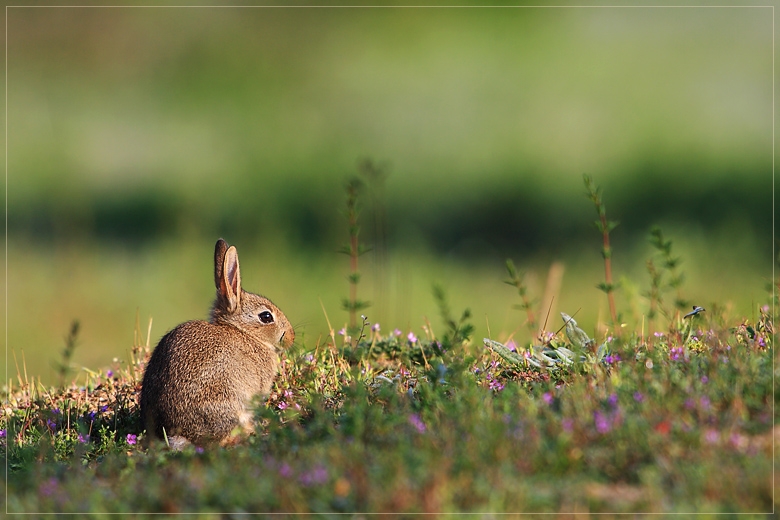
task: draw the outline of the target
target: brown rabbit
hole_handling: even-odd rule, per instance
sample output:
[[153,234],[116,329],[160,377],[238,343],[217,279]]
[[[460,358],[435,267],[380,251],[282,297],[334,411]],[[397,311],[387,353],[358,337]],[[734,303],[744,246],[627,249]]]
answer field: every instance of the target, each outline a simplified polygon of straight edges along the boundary
[[237,249],[219,238],[215,248],[215,283],[217,291],[209,322],[195,320],[178,325],[161,339],[148,362],[143,379],[141,397],[141,413],[148,435],[168,439],[170,447],[181,448],[189,442],[199,445],[210,443],[230,444],[239,440],[238,433],[250,434],[254,431],[250,404],[254,396],[267,396],[278,369],[277,350],[292,345],[294,332],[286,316],[267,298],[242,290]]

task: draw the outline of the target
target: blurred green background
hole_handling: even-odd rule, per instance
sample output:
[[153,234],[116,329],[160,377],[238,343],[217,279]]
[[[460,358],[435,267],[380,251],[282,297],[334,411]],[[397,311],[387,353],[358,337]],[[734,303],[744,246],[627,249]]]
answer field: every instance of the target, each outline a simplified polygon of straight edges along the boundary
[[530,339],[515,291],[503,283],[507,256],[526,272],[531,296],[541,299],[550,263],[560,260],[566,268],[554,309],[574,314],[588,332],[607,319],[606,298],[594,286],[604,279],[594,208],[585,196],[581,175],[588,172],[603,189],[609,218],[622,222],[612,235],[615,277],[626,280],[617,300],[628,324],[638,327],[648,304],[640,295],[650,287],[645,262],[653,252],[646,239],[651,225],[660,225],[684,261],[684,296],[701,305],[722,304],[735,316],[750,315],[769,298],[765,286],[772,278],[773,101],[772,8],[12,8],[7,9],[8,374],[17,375],[12,355],[24,353],[28,374],[51,380],[71,319],[82,323],[74,364],[96,368],[128,357],[137,311],[143,326],[153,316],[152,343],[180,321],[206,317],[213,294],[212,259],[214,240],[221,235],[239,248],[245,289],[267,295],[284,310],[309,348],[328,332],[323,307],[337,330],[348,319],[339,302],[347,295],[348,258],[335,252],[347,239],[344,184],[367,157],[384,169],[384,182],[363,194],[363,239],[376,250],[361,258],[360,296],[374,303],[365,313],[385,331],[397,328],[419,334],[427,316],[438,333],[443,328],[431,292],[431,283],[442,283],[455,313],[470,306],[479,337]]

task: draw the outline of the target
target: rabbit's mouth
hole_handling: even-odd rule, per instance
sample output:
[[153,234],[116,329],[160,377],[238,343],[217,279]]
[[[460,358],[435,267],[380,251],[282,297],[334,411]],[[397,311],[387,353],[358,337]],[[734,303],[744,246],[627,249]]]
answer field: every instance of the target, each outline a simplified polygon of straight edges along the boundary
[[288,347],[292,345],[294,338],[294,333],[287,337],[287,331],[283,331],[281,335],[277,344],[277,347],[280,349]]

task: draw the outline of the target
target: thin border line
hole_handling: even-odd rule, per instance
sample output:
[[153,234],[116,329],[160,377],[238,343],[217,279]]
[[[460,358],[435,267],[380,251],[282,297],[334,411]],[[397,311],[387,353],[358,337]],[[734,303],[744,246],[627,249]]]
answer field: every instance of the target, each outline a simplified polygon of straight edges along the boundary
[[[4,298],[5,304],[4,316],[5,326],[5,377],[4,382],[9,381],[8,374],[9,367],[8,362],[8,252],[8,151],[8,47],[8,5],[5,9],[5,102],[5,195],[5,249],[4,253],[5,261],[5,294]],[[6,450],[5,479],[6,483],[5,490],[6,516],[8,514],[8,475],[9,443],[6,430]],[[8,397],[10,405],[10,392]]]
[[[773,4],[772,9],[772,292],[775,296],[772,300],[772,324],[777,323],[776,316],[775,302],[777,299],[777,285],[775,275],[776,254],[775,247],[775,7]],[[772,399],[772,514],[774,515],[776,510],[775,483],[775,440],[774,429],[776,428],[775,421],[775,399]],[[777,350],[772,356],[772,389],[773,393],[775,389],[775,361],[777,358]],[[773,348],[777,349],[777,334],[774,334]]]
[[[664,9],[675,8],[679,9],[702,8],[762,8],[771,7],[772,13],[772,278],[773,292],[777,297],[777,286],[775,282],[775,257],[776,253],[775,240],[775,5],[641,5],[608,5],[568,6],[564,5],[542,6],[482,6],[448,5],[440,6],[432,5],[414,6],[410,5],[390,6],[370,6],[348,5],[324,6],[300,5],[279,5],[257,6],[235,5],[133,5],[128,6],[112,5],[105,6],[85,5],[35,5],[31,6],[17,5],[5,5],[5,12],[5,150],[5,274],[5,309],[4,313],[5,327],[5,381],[8,381],[8,156],[9,152],[8,144],[8,8],[189,8],[304,9],[395,9],[403,8],[432,9],[527,9],[531,8],[542,9],[600,9],[604,8],[641,9]],[[772,434],[772,483],[773,505],[772,514],[775,514],[775,436],[773,427]],[[6,438],[5,491],[6,515],[8,515],[8,464],[9,444]],[[772,371],[773,391],[775,387],[775,353],[772,357]],[[776,320],[776,298],[772,298],[772,311],[773,325]],[[775,417],[775,400],[772,399],[772,416]],[[683,514],[681,513],[658,513],[662,514]]]
[[584,9],[619,8],[736,8],[766,8],[771,7],[774,15],[774,5],[766,5],[756,4],[754,5],[677,5],[673,6],[663,5],[546,5],[511,6],[499,5],[476,6],[472,5],[399,5],[395,6],[387,5],[372,6],[358,5],[271,5],[263,6],[241,5],[107,5],[100,6],[96,5],[10,5],[5,7],[20,8],[229,8],[262,9],[269,8],[292,9],[405,9],[413,8],[424,9],[525,9],[529,8],[548,9],[561,9],[565,8]]

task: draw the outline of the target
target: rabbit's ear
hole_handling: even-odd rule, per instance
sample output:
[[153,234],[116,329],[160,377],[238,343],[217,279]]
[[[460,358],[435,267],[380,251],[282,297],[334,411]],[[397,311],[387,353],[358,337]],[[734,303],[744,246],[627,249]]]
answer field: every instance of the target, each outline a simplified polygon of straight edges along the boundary
[[239,261],[235,246],[230,246],[225,253],[222,265],[221,273],[221,277],[219,281],[218,290],[227,304],[227,309],[230,313],[236,311],[240,305],[241,287]]
[[229,247],[226,241],[221,238],[216,242],[214,258],[214,266],[215,286],[219,291],[222,278],[225,255]]

